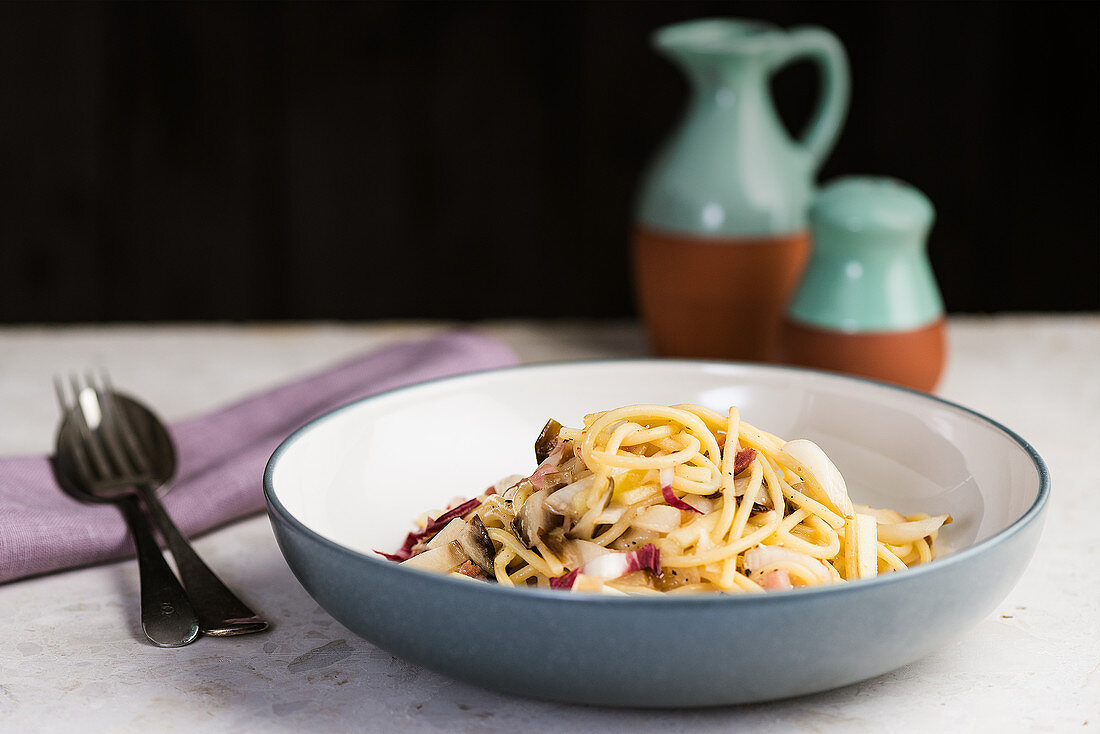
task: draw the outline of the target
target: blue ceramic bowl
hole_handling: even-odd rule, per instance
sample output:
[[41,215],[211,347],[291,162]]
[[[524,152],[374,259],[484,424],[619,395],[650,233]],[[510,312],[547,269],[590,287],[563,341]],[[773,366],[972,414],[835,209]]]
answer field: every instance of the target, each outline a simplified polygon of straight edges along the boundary
[[[753,702],[815,692],[867,679],[917,660],[976,624],[1007,595],[1033,554],[1050,488],[1044,462],[1022,438],[986,417],[937,398],[868,381],[797,369],[720,363],[640,360],[529,366],[451,378],[381,394],[334,411],[294,433],[275,451],[264,475],[264,489],[276,537],[293,572],[322,607],[361,637],[405,659],[469,682],[522,695],[573,702],[644,707],[697,706]],[[927,565],[859,582],[763,595],[710,595],[625,598],[501,587],[405,568],[372,552],[396,550],[418,515],[460,497],[472,496],[505,475],[533,469],[532,443],[548,416],[576,426],[584,414],[639,402],[666,404],[693,402],[721,410],[736,404],[746,421],[785,438],[809,438],[822,446],[840,469],[856,502],[908,512],[951,513],[955,521],[936,540],[941,557]]]

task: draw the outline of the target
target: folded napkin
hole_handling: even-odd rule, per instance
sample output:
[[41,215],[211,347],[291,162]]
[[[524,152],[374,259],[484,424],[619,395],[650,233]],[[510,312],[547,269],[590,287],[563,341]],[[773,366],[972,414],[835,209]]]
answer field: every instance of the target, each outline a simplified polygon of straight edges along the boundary
[[[191,536],[264,509],[262,477],[267,460],[280,442],[301,425],[336,407],[382,391],[448,375],[513,364],[516,358],[507,347],[489,338],[460,331],[422,342],[398,344],[348,361],[327,370],[246,399],[218,411],[170,426],[178,451],[179,467],[172,491],[163,499],[168,511],[185,535]],[[0,458],[0,582],[134,555],[133,546],[120,512],[114,506],[82,504],[64,493],[56,484],[47,457]]]

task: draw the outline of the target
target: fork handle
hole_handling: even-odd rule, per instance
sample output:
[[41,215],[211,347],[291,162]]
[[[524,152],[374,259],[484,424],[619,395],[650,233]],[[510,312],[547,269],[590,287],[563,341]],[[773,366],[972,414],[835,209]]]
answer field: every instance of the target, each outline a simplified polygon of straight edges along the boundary
[[139,493],[168,546],[192,603],[197,610],[202,633],[212,636],[230,636],[263,631],[269,624],[259,617],[232,592],[202,560],[169,516],[150,485],[138,486]]
[[131,494],[120,501],[119,505],[128,524],[135,544],[140,580],[140,603],[142,628],[149,640],[159,647],[179,647],[192,643],[199,635],[199,619],[183,588],[164,558],[136,496]]

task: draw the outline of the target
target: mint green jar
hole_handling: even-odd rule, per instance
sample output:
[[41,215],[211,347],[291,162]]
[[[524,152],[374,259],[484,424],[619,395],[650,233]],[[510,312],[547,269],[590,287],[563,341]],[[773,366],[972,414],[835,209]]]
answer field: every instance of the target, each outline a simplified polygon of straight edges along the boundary
[[812,254],[787,313],[783,339],[784,362],[858,374],[929,391],[933,389],[944,366],[946,345],[944,307],[926,251],[926,241],[934,219],[934,208],[924,193],[894,178],[848,177],[829,183],[816,198],[809,215],[813,244]]
[[926,252],[926,240],[934,219],[934,208],[924,193],[895,179],[846,176],[831,183],[820,192],[809,213],[814,248],[788,315],[801,323],[848,332],[861,332],[911,329],[927,325],[942,317],[944,307]]

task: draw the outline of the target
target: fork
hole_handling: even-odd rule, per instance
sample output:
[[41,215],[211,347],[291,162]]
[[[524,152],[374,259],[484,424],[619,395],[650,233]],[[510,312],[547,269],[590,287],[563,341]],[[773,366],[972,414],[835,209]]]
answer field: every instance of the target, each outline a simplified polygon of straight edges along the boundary
[[86,384],[91,390],[101,411],[101,422],[97,431],[111,460],[120,470],[119,481],[135,488],[174,558],[182,581],[198,614],[203,633],[212,636],[229,636],[262,631],[269,625],[240,600],[202,560],[169,516],[159,499],[155,490],[169,481],[175,472],[175,450],[166,427],[146,406],[114,390],[106,374],[88,374]]
[[80,402],[81,391],[74,381],[72,401],[67,398],[61,381],[55,380],[57,397],[62,413],[62,421],[58,430],[53,466],[61,487],[82,501],[114,503],[119,507],[128,526],[135,545],[139,572],[141,624],[146,637],[154,644],[161,647],[179,647],[193,642],[199,634],[199,620],[184,589],[161,553],[147,518],[133,489],[122,490],[116,468],[112,466],[104,446],[94,429],[98,422],[98,416],[89,415]]

